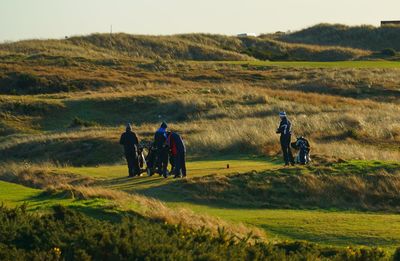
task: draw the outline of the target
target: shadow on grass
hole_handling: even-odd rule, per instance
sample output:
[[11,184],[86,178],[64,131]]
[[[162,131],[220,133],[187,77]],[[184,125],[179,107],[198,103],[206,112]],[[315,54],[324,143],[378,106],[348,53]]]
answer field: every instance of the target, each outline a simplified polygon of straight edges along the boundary
[[95,184],[97,185],[105,187],[112,187],[124,190],[124,188],[130,188],[135,191],[136,187],[134,186],[150,185],[160,183],[160,180],[165,180],[164,178],[157,175],[157,176],[150,177],[144,176],[145,177],[124,178],[119,178],[103,180]]
[[328,231],[319,231],[314,233],[310,231],[306,231],[304,228],[300,228],[291,226],[288,227],[283,225],[276,226],[272,225],[263,224],[259,226],[266,231],[282,238],[289,238],[295,240],[303,240],[319,244],[322,242],[325,244],[347,246],[348,246],[350,241],[354,245],[367,246],[371,247],[379,245],[381,247],[392,247],[400,244],[400,240],[392,239],[387,239],[383,237],[368,235],[357,234],[353,235],[339,234],[332,230]]
[[89,200],[74,199],[67,195],[68,192],[64,192],[56,194],[50,195],[45,192],[40,194],[29,198],[24,201],[32,210],[46,210],[58,205],[62,205],[70,209],[75,210],[86,215],[96,219],[104,221],[117,222],[121,222],[124,217],[135,217],[144,218],[143,216],[133,211],[125,210],[121,211],[116,208],[113,204],[111,204],[105,200],[99,199],[87,199]]

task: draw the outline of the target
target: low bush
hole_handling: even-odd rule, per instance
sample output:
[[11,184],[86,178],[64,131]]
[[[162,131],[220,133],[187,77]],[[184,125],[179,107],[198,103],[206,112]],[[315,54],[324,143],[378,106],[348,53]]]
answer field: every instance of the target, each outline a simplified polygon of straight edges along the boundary
[[379,249],[364,249],[360,250],[346,249],[322,248],[317,245],[301,242],[284,242],[276,244],[257,242],[251,245],[248,241],[251,236],[244,238],[235,238],[220,228],[217,236],[213,236],[206,229],[194,230],[175,225],[153,222],[138,216],[125,217],[121,222],[113,223],[94,219],[61,206],[54,207],[53,213],[41,216],[29,214],[23,206],[15,209],[0,208],[0,260],[7,260],[308,260],[325,259],[358,260],[379,260],[388,259],[387,253]]

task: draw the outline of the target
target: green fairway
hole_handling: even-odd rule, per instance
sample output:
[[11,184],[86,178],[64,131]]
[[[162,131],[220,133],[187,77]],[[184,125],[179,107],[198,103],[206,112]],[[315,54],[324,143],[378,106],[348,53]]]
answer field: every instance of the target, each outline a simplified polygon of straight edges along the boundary
[[[189,161],[187,164],[187,172],[189,177],[195,177],[213,174],[221,175],[246,172],[254,170],[256,171],[260,171],[273,168],[280,166],[279,162],[259,157],[234,157],[230,159],[226,157],[220,157],[219,159],[213,160],[203,160]],[[96,178],[104,178],[108,179],[110,178],[127,177],[127,166],[123,165],[116,165],[114,166],[86,167],[82,168],[78,167],[67,167],[60,170],[84,176],[88,176]],[[146,177],[139,177],[140,180]],[[230,168],[226,168],[228,164]]]
[[329,62],[291,61],[276,61],[278,62],[272,61],[234,61],[230,62],[219,62],[221,63],[236,64],[240,65],[263,66],[270,66],[279,67],[294,68],[298,67],[303,68],[400,68],[400,62],[396,61],[341,61]]
[[21,203],[25,201],[29,200],[33,197],[35,197],[39,196],[42,191],[37,189],[34,189],[22,186],[17,184],[0,181],[0,202],[3,202],[7,204],[14,203],[14,204]]
[[183,207],[191,209],[197,213],[206,213],[227,220],[237,222],[241,222],[264,229],[271,240],[305,240],[324,245],[347,246],[351,245],[356,246],[380,246],[392,250],[400,245],[400,215],[390,214],[380,214],[357,212],[339,212],[335,211],[303,210],[234,209],[216,208],[186,203],[168,203],[173,207]]

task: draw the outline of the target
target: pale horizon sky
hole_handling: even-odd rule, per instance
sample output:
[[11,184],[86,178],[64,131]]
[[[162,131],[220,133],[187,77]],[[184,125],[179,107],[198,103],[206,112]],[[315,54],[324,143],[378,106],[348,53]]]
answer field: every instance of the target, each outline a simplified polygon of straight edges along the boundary
[[375,1],[367,0],[282,0],[278,1],[258,0],[241,1],[237,0],[92,0],[0,0],[0,41],[13,41],[36,38],[42,39],[53,38],[61,38],[74,35],[84,35],[97,32],[108,33],[112,24],[113,32],[122,32],[134,34],[149,34],[160,35],[184,33],[213,33],[231,35],[242,33],[271,33],[277,31],[299,30],[320,23],[337,23],[351,25],[360,25],[365,24],[379,26],[381,20],[400,20],[400,0],[392,0]]

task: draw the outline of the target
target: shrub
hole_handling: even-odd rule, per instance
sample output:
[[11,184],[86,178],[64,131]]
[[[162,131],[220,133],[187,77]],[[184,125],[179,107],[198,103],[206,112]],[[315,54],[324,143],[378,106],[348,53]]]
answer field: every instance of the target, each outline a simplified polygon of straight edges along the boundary
[[283,242],[276,245],[262,242],[248,244],[248,238],[237,239],[226,233],[224,229],[220,229],[218,235],[213,237],[207,229],[194,230],[178,225],[174,226],[168,224],[155,222],[136,216],[125,217],[121,222],[113,223],[94,219],[61,206],[55,206],[52,214],[38,216],[27,213],[24,206],[13,209],[8,209],[0,206],[0,260],[7,260],[267,260],[313,260],[329,258],[347,260],[378,260],[387,258],[386,253],[378,249],[355,249],[350,253],[344,249],[322,248],[317,245],[301,242]]

